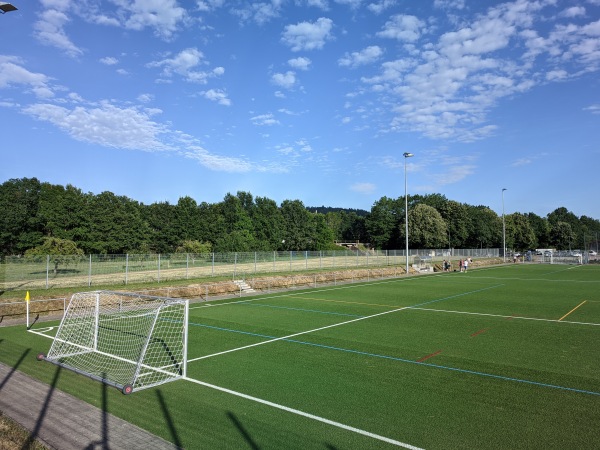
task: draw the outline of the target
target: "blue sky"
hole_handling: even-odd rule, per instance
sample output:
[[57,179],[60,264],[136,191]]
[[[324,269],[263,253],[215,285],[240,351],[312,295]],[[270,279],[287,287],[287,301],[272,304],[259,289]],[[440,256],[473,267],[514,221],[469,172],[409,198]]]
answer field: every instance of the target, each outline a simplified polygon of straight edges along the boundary
[[[600,0],[518,0],[505,2],[478,0],[287,0],[256,1],[198,0],[11,0],[19,10],[0,16],[0,116],[2,131],[0,150],[0,183],[12,178],[33,177],[56,184],[71,184],[89,193],[108,191],[146,203],[177,200],[187,194],[199,202],[219,203],[228,192],[245,191],[277,201],[300,199],[305,205],[367,209],[382,197],[403,197],[405,162],[410,194],[442,193],[449,199],[474,205],[487,205],[501,214],[503,187],[506,212],[532,212],[544,216],[562,205],[576,214],[600,219],[599,185],[600,153]],[[412,152],[415,156],[404,161],[403,152]]]

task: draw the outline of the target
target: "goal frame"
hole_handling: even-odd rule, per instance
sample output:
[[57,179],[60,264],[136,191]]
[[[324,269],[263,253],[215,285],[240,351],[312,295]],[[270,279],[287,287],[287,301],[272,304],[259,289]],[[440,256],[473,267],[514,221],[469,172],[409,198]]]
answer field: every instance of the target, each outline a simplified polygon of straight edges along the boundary
[[[47,355],[40,353],[37,358],[117,388],[126,394],[187,377],[187,361],[189,300],[113,291],[93,291],[73,294],[67,307]],[[140,330],[130,328],[137,319]],[[111,366],[121,364],[118,368]]]

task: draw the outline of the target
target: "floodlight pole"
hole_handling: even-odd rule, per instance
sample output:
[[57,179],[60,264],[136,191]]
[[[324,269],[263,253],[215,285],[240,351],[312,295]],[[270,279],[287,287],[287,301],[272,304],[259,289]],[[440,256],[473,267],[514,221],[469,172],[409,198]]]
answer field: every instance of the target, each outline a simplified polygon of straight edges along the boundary
[[409,275],[409,246],[408,223],[408,213],[407,190],[407,158],[414,156],[412,153],[406,152],[403,155],[405,159],[404,163],[405,193],[405,241],[406,247],[405,245],[406,251],[406,274]]
[[505,223],[504,202],[504,192],[508,189],[504,188],[502,190],[502,212],[503,232],[503,262],[506,263],[506,230]]

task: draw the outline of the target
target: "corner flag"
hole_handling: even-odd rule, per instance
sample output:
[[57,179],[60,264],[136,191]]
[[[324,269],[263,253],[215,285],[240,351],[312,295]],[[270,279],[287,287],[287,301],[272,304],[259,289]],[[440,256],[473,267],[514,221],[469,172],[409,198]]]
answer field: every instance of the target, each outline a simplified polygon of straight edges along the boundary
[[30,296],[29,291],[26,292],[25,301],[28,302],[30,301]]

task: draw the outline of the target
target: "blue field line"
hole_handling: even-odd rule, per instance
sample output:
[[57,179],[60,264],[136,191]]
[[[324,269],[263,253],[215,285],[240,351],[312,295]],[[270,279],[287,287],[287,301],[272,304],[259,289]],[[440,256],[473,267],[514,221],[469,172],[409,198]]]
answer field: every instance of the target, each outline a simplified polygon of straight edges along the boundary
[[[598,396],[600,396],[600,392],[590,391],[582,389],[574,388],[522,379],[500,375],[458,368],[411,360],[387,355],[383,355],[351,349],[348,349],[291,339],[282,339],[282,341],[305,345],[332,350],[395,361],[461,373],[491,378],[499,380],[516,382],[526,384],[542,387],[573,392]],[[189,325],[213,329],[216,330],[241,334],[268,339],[279,339],[275,336],[272,336],[220,327],[194,323],[189,323]]]
[[255,306],[272,308],[279,309],[291,310],[295,311],[308,312],[323,314],[332,315],[352,317],[366,317],[363,315],[350,314],[346,313],[329,312],[318,310],[306,309],[302,308],[298,308],[279,306],[263,304],[253,303],[244,303],[244,305],[249,306]]

